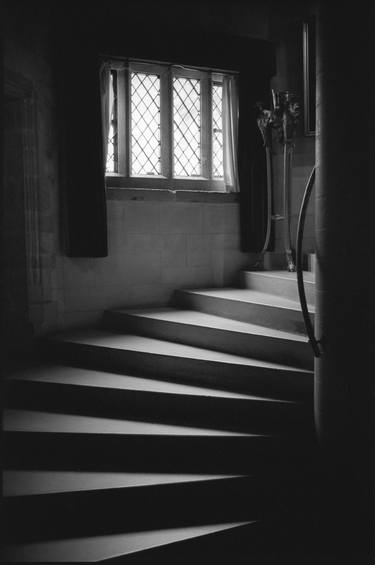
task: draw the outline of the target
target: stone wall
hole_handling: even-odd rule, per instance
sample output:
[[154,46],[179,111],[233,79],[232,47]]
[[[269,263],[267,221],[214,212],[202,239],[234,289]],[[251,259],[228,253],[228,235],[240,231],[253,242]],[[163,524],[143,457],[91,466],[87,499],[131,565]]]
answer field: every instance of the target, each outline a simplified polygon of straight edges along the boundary
[[185,288],[228,285],[233,283],[238,270],[248,265],[251,259],[249,255],[239,251],[239,204],[230,197],[225,202],[225,194],[220,200],[211,195],[198,201],[184,200],[184,195],[162,192],[161,198],[157,199],[147,190],[147,200],[131,200],[131,195],[118,189],[108,189],[109,256],[105,258],[63,258],[64,304],[64,326],[71,326],[99,320],[104,309],[119,306],[129,307],[167,304],[171,299],[176,288]]
[[[299,211],[307,181],[310,173],[315,163],[315,137],[304,133],[303,110],[304,89],[303,80],[303,37],[302,28],[304,19],[314,12],[309,2],[292,3],[274,3],[273,9],[270,13],[270,38],[276,43],[277,65],[277,74],[273,77],[271,86],[276,90],[290,90],[295,93],[302,107],[301,117],[298,125],[294,151],[291,184],[291,204],[290,209],[292,242],[295,242]],[[282,146],[276,142],[274,146],[275,153],[273,161],[274,167],[274,191],[275,213],[283,214],[283,163]],[[314,251],[315,247],[314,234],[314,193],[313,191],[307,212],[305,224],[304,251],[309,252]],[[283,250],[283,221],[275,223],[276,250]]]
[[[50,42],[50,22],[56,6],[46,2],[26,2],[16,0],[7,3],[7,16],[4,37],[4,61],[6,75],[21,83],[27,82],[29,86],[29,102],[34,110],[31,124],[23,123],[24,133],[30,129],[29,137],[21,136],[25,158],[24,165],[33,181],[28,187],[28,201],[25,212],[24,249],[21,253],[26,272],[28,293],[28,317],[37,335],[78,325],[96,323],[105,308],[120,306],[139,306],[168,303],[176,287],[219,286],[232,283],[238,270],[253,261],[250,255],[241,253],[239,245],[239,230],[238,203],[232,195],[206,195],[202,197],[164,192],[156,196],[145,192],[141,197],[126,191],[108,189],[109,257],[96,259],[68,258],[62,253],[56,98]],[[220,5],[213,10],[210,3],[199,3],[199,18],[191,9],[191,3],[180,4],[175,17],[180,18],[184,5],[187,11],[182,21],[185,29],[211,29],[215,23],[215,31],[265,38],[268,32],[268,22],[262,2],[246,6],[239,2]],[[138,3],[128,7],[133,12],[134,22],[143,17],[142,6]],[[162,9],[155,18],[167,23]],[[11,246],[10,239],[5,233],[7,244]],[[32,157],[31,168],[27,155]]]
[[[15,2],[6,6],[4,24],[4,86],[5,96],[14,100],[20,109],[17,127],[20,131],[17,141],[20,160],[16,165],[21,173],[17,182],[23,184],[11,190],[17,190],[19,200],[24,199],[24,225],[18,248],[13,248],[13,239],[9,231],[3,232],[4,241],[9,254],[17,255],[17,263],[23,270],[26,278],[28,309],[27,317],[37,333],[49,331],[61,325],[63,310],[63,299],[61,275],[59,208],[58,153],[56,134],[56,105],[52,73],[52,63],[50,59],[48,29],[46,22],[49,16],[47,6],[36,3]],[[11,205],[6,211],[6,215],[13,216],[14,212]],[[5,192],[9,189],[8,178],[5,179]]]
[[[65,4],[15,0],[7,3],[7,14],[4,32],[4,61],[7,91],[15,86],[19,90],[18,98],[25,106],[19,139],[24,179],[25,215],[24,240],[13,246],[10,232],[4,234],[10,257],[18,253],[24,259],[16,264],[25,273],[29,307],[27,315],[37,334],[97,321],[105,308],[120,306],[142,306],[168,303],[176,287],[219,286],[232,284],[239,269],[252,263],[252,256],[240,252],[239,229],[239,205],[235,195],[196,194],[146,191],[142,193],[108,188],[109,257],[100,259],[68,258],[62,253],[56,99],[56,90],[53,77],[54,62],[50,50],[50,21],[57,6],[65,10]],[[183,29],[192,31],[213,30],[229,34],[275,39],[278,47],[278,72],[272,83],[275,89],[291,88],[302,97],[302,45],[299,33],[301,18],[286,18],[275,9],[269,19],[264,2],[231,2],[214,5],[208,2],[197,5],[198,14],[191,10],[192,3],[180,3],[170,22],[174,29],[179,20]],[[314,139],[305,137],[301,128],[296,143],[292,190],[292,229],[294,234],[300,204],[307,176],[314,161]],[[281,147],[274,158],[275,184],[275,212],[281,213]],[[305,249],[313,249],[313,211],[311,206],[307,219]],[[142,22],[144,3],[135,3],[128,6],[135,24]],[[170,6],[156,11],[153,7],[152,18],[165,26],[169,24],[165,12]],[[281,222],[276,227],[276,250],[282,249]]]
[[[306,138],[301,136],[297,137],[292,160],[292,169],[290,195],[290,226],[292,245],[295,246],[297,231],[298,219],[304,193],[308,179],[315,162],[315,143],[313,138]],[[274,157],[274,207],[277,214],[283,214],[283,156],[280,151]],[[315,227],[314,188],[306,214],[303,244],[304,252],[309,253],[315,251],[314,231]],[[277,221],[275,224],[275,251],[284,250],[283,228],[284,230],[283,221]]]

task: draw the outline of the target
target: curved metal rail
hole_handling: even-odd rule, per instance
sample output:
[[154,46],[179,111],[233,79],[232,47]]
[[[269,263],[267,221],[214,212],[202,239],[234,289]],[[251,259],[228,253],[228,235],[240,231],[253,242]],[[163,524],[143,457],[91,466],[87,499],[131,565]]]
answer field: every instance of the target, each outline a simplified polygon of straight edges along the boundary
[[300,211],[297,231],[296,254],[296,261],[297,281],[299,297],[306,331],[315,356],[316,357],[321,357],[321,351],[319,343],[314,334],[314,329],[308,310],[303,277],[303,260],[302,245],[304,230],[306,212],[312,190],[314,185],[315,177],[315,165],[310,174],[306,187]]
[[284,142],[283,161],[283,197],[284,219],[284,242],[287,265],[287,270],[292,273],[297,269],[294,261],[291,241],[290,226],[290,185],[291,167],[293,151],[293,144],[289,142]]
[[272,168],[271,149],[267,144],[266,149],[266,159],[267,181],[267,226],[265,239],[263,247],[260,253],[260,260],[264,254],[267,250],[269,244],[271,231],[272,213]]

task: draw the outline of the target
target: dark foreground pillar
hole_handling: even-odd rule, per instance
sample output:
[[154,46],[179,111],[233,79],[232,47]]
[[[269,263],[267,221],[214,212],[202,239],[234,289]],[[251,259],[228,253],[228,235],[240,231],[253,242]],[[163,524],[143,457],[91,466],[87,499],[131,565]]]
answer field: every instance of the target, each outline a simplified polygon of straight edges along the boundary
[[364,563],[369,558],[371,514],[374,501],[370,501],[371,451],[371,382],[375,381],[375,371],[369,360],[370,330],[374,323],[370,300],[370,273],[373,269],[374,257],[370,257],[370,243],[375,237],[375,218],[370,234],[369,217],[369,180],[375,185],[375,173],[371,173],[375,159],[370,142],[375,128],[372,111],[375,94],[371,77],[373,65],[370,45],[369,22],[373,21],[370,9],[364,5],[322,2],[319,10],[317,40],[317,164],[316,209],[317,299],[316,336],[322,341],[323,353],[316,363],[315,402],[315,417],[319,441],[323,449],[328,477],[323,512],[326,517],[325,532],[331,551],[353,563]]

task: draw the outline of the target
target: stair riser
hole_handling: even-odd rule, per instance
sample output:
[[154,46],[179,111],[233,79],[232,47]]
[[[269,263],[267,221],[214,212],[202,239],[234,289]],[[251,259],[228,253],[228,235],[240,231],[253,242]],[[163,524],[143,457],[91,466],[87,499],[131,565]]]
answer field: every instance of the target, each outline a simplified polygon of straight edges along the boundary
[[265,529],[264,522],[258,521],[246,526],[228,529],[222,532],[196,537],[182,542],[169,544],[144,552],[140,555],[135,554],[124,557],[119,557],[109,560],[110,565],[227,565],[232,563],[235,555],[235,565],[249,565],[249,555],[251,555],[251,565],[269,565],[270,561],[265,561],[258,555],[264,555],[264,551],[270,546],[270,539],[274,539],[269,527]]
[[8,537],[12,542],[92,535],[101,535],[149,529],[177,527],[209,523],[215,521],[238,521],[261,518],[270,503],[275,504],[276,491],[275,484],[266,485],[259,482],[256,486],[253,481],[240,479],[149,487],[140,487],[132,489],[116,489],[51,495],[8,498],[4,500],[7,523]]
[[121,372],[128,370],[144,377],[156,378],[190,384],[196,384],[252,394],[257,394],[275,398],[304,399],[311,401],[313,390],[313,373],[306,371],[296,371],[284,369],[253,366],[225,363],[202,359],[195,359],[110,348],[78,344],[71,342],[45,342],[46,353],[53,359],[60,359],[64,363],[76,364],[93,368]]
[[263,262],[262,260],[264,270],[286,270],[288,265],[288,264],[285,252],[266,252],[263,257]]
[[132,332],[142,335],[190,345],[229,353],[302,368],[313,369],[313,357],[308,343],[270,337],[265,335],[247,334],[218,329],[173,322],[129,315],[118,312],[107,312],[104,318],[106,328]]
[[148,421],[210,428],[240,430],[256,433],[289,431],[289,433],[307,433],[313,430],[312,405],[271,402],[241,399],[229,399],[210,397],[117,389],[108,389],[100,387],[83,386],[13,380],[6,383],[5,390],[8,408],[57,412],[102,417]]
[[291,442],[281,438],[251,437],[153,436],[129,436],[106,434],[86,434],[19,432],[4,432],[5,450],[4,467],[8,469],[77,470],[144,472],[225,473],[253,473],[260,469],[268,468],[276,464],[302,464],[306,457],[310,459],[311,444],[307,440]]
[[[177,290],[176,295],[179,305],[211,314],[217,315],[280,330],[305,334],[305,329],[301,311],[277,307],[269,305],[245,302],[204,295],[196,294]],[[312,322],[315,316],[311,314]]]
[[[262,272],[248,272],[250,271],[241,273],[240,279],[240,283],[242,287],[279,296],[293,300],[299,301],[298,289],[296,280],[290,280],[275,276],[263,275]],[[306,297],[308,304],[315,305],[315,283],[304,280],[304,285]]]
[[314,253],[310,253],[307,258],[308,270],[315,274],[316,272],[316,254]]

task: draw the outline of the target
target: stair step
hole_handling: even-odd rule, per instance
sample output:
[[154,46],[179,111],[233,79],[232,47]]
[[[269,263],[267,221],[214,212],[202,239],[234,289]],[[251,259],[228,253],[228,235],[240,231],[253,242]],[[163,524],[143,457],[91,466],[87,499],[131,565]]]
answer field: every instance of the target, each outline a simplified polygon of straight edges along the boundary
[[[4,376],[3,443],[4,447],[3,502],[8,546],[1,552],[1,563],[58,563],[101,562],[141,565],[205,563],[248,563],[252,542],[263,550],[284,537],[271,529],[304,505],[316,485],[317,451],[313,429],[313,359],[305,332],[297,289],[296,274],[285,271],[243,271],[241,288],[186,290],[176,291],[176,308],[168,308],[107,311],[102,318],[107,329],[75,331],[39,339],[40,349],[55,364],[24,369]],[[305,272],[304,281],[311,316],[314,320],[314,272]],[[263,531],[258,525],[272,524]]]
[[187,540],[251,524],[253,522],[235,522],[233,523],[221,523],[179,528],[161,529],[121,534],[40,542],[7,547],[2,550],[2,563],[89,563],[107,560],[140,552],[154,548]]
[[[233,288],[219,289],[179,290],[175,293],[178,304],[186,308],[198,310],[208,313],[268,327],[289,332],[305,333],[305,329],[301,310],[300,303],[286,298],[249,289]],[[312,321],[314,317],[314,307],[310,305],[309,310]]]
[[311,446],[305,438],[294,438],[277,434],[258,434],[224,430],[102,418],[23,410],[4,410],[4,467],[11,470],[79,470],[143,472],[226,473],[244,474],[269,465],[271,461],[303,460]]
[[[297,282],[297,273],[285,271],[243,271],[240,276],[241,286],[244,286],[245,288],[284,297],[298,302],[299,298]],[[312,272],[306,271],[303,274],[304,284],[307,302],[311,305],[315,305],[315,276]]]
[[42,410],[84,415],[131,419],[182,425],[187,424],[211,428],[234,429],[256,432],[261,431],[286,431],[290,433],[296,429],[300,434],[302,429],[306,432],[313,429],[313,417],[312,406],[300,402],[274,399],[204,387],[197,387],[170,382],[79,368],[51,365],[18,372],[8,376],[5,380],[4,388],[7,408]]
[[272,515],[281,514],[301,499],[313,476],[311,472],[299,476],[296,469],[287,471],[278,468],[258,475],[240,475],[138,474],[132,473],[36,472],[5,471],[4,475],[5,485],[14,495],[4,495],[3,510],[6,517],[5,533],[8,543],[110,534],[149,529],[205,524],[218,521],[263,520]]
[[48,364],[15,372],[4,378],[9,381],[44,382],[42,383],[72,385],[96,388],[122,390],[140,392],[152,392],[165,394],[191,396],[203,396],[239,400],[261,400],[277,402],[275,399],[214,388],[183,384],[175,382],[141,377],[133,375],[96,370],[70,366]]
[[[211,479],[177,480],[168,483],[160,481],[143,485],[139,482],[134,486],[120,486],[108,488],[99,488],[34,495],[5,497],[3,507],[6,518],[6,537],[10,543],[45,539],[57,539],[90,535],[100,535],[149,529],[205,524],[215,521],[235,521],[261,518],[270,507],[275,510],[276,481],[267,481],[250,477],[224,477]],[[290,480],[284,489],[288,488],[292,484]]]
[[3,431],[8,432],[36,432],[72,434],[118,434],[124,436],[175,436],[184,437],[199,436],[240,437],[252,436],[253,434],[183,426],[125,420],[110,418],[103,418],[24,410],[5,410],[3,417]]
[[45,495],[83,491],[111,489],[130,489],[149,486],[174,485],[181,483],[190,483],[202,481],[229,479],[243,476],[241,475],[231,475],[167,473],[128,473],[120,472],[114,473],[70,471],[33,471],[3,470],[3,497],[14,497],[38,495]]
[[131,370],[142,376],[175,381],[252,394],[285,398],[311,398],[313,387],[313,373],[308,370],[221,352],[130,334],[120,334],[103,330],[85,330],[61,334],[42,341],[46,353],[55,358],[62,358],[65,362],[120,372]]
[[313,369],[313,357],[310,346],[306,337],[295,333],[285,332],[246,322],[239,321],[194,310],[183,310],[175,308],[158,308],[160,309],[116,310],[106,312],[104,318],[106,327],[156,338],[168,340],[230,353],[245,356]]

